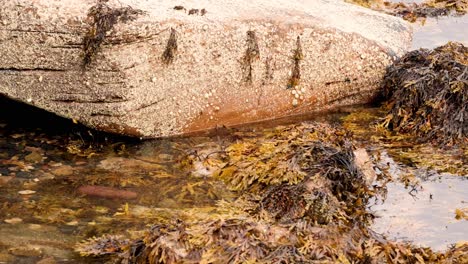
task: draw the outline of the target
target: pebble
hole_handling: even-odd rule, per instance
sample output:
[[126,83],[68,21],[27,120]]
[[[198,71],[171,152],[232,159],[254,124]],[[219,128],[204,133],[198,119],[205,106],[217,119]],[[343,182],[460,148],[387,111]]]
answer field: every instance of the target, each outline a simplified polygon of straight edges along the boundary
[[76,226],[80,223],[79,222],[75,220],[73,221],[67,222],[66,225],[71,226]]
[[30,190],[24,190],[17,192],[22,195],[30,195],[36,193],[36,191]]
[[0,254],[0,263],[14,263],[15,257],[9,254],[1,253]]
[[36,152],[31,152],[31,153],[25,156],[25,161],[33,163],[38,163],[42,161],[43,159],[42,155],[40,153]]
[[55,259],[53,258],[55,257],[49,257],[42,259],[35,264],[55,264],[57,263]]
[[24,221],[20,218],[13,218],[9,219],[5,219],[4,222],[10,224],[17,224],[22,222]]
[[78,188],[78,192],[79,192],[86,195],[100,197],[104,198],[119,199],[134,199],[138,197],[137,193],[130,191],[117,189],[117,188],[102,186],[96,186],[86,185]]
[[8,252],[13,255],[17,256],[28,257],[35,257],[40,256],[42,255],[42,251],[38,248],[25,246],[18,246],[20,247],[15,247],[8,249]]

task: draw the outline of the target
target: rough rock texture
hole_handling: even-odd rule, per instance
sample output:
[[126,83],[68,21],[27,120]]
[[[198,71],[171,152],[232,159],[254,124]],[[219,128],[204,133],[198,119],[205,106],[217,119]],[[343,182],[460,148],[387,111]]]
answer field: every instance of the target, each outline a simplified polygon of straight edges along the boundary
[[161,1],[127,0],[100,2],[93,0],[3,0],[0,9],[0,94],[28,103],[101,130],[142,137],[170,136],[227,125],[233,125],[316,111],[327,110],[339,106],[370,101],[375,93],[388,65],[409,47],[412,29],[400,19],[381,14],[335,0],[309,0],[305,1],[283,0],[232,1],[224,0],[196,1]]

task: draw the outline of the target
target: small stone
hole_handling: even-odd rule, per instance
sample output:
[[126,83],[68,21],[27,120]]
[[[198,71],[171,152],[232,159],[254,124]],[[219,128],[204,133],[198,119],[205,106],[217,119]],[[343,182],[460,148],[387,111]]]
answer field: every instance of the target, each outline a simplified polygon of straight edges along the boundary
[[30,190],[24,190],[17,192],[22,195],[30,195],[36,193],[36,191]]
[[52,170],[51,169],[51,173],[55,175],[56,176],[69,176],[73,174],[73,167],[72,167],[68,165],[63,165],[65,166],[61,166]]
[[296,99],[299,98],[299,94],[295,94],[294,96]]
[[304,97],[302,95],[298,98],[301,100],[304,100]]
[[15,259],[15,257],[9,254],[4,253],[0,253],[0,263],[14,263]]
[[39,82],[42,82],[43,80],[43,76],[40,76],[38,79]]
[[151,82],[155,83],[157,80],[157,78],[156,77],[152,77]]
[[20,218],[13,218],[9,219],[5,219],[4,222],[10,224],[17,224],[22,222],[24,221]]
[[15,247],[8,249],[8,252],[13,255],[17,256],[28,257],[35,257],[40,256],[42,255],[42,251],[38,248],[25,246],[18,246],[20,247]]
[[365,54],[361,54],[360,57],[361,59],[365,59],[366,57],[366,55]]
[[13,176],[3,176],[1,177],[0,178],[0,187],[7,184],[9,181],[13,179]]
[[25,156],[25,161],[33,163],[38,163],[42,161],[43,160],[43,156],[38,152],[31,152],[31,153]]
[[25,171],[19,171],[15,173],[16,178],[29,179],[31,179],[35,176],[30,173]]
[[116,199],[123,199],[128,200],[137,198],[138,194],[132,191],[122,190],[117,188],[102,186],[96,186],[86,185],[78,188],[78,192],[85,195],[105,198]]
[[303,92],[304,94],[306,90],[303,86],[301,89],[302,94]]
[[29,224],[28,227],[29,229],[34,230],[38,230],[42,229],[42,226],[38,224]]
[[55,264],[57,263],[55,259],[52,257],[49,257],[45,258],[37,262],[36,264]]
[[33,102],[32,101],[32,98],[28,98],[27,101],[29,103]]
[[67,222],[66,225],[71,226],[76,226],[80,223],[79,222],[75,220],[73,221]]

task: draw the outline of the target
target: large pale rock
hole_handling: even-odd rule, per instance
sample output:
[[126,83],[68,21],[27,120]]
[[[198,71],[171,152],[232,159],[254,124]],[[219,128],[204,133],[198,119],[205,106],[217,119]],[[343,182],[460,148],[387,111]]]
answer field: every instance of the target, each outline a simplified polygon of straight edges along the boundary
[[343,105],[368,102],[375,94],[386,68],[396,56],[402,55],[410,44],[411,28],[402,20],[334,0],[239,0],[181,1],[159,0],[112,0],[104,4],[117,10],[127,7],[144,11],[133,20],[120,19],[108,33],[92,62],[83,68],[84,55],[83,46],[85,35],[92,33],[92,20],[88,13],[98,1],[84,0],[3,0],[0,9],[0,94],[39,107],[98,129],[135,136],[148,137],[170,136],[227,125],[233,125],[316,111],[328,110]]

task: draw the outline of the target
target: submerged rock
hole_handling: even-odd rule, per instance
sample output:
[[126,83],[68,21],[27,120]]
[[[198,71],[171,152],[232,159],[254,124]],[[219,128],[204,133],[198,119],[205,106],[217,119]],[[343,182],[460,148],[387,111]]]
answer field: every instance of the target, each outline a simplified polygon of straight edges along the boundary
[[175,7],[174,1],[72,1],[23,1],[20,6],[16,0],[5,0],[0,8],[0,94],[47,110],[100,130],[141,137],[157,137],[184,134],[225,125],[229,126],[316,111],[323,111],[345,105],[369,102],[375,95],[386,69],[396,56],[403,55],[410,45],[411,28],[400,19],[336,0],[293,1],[289,0],[231,1],[223,0],[197,5],[190,1],[179,1]]
[[87,186],[82,186],[78,188],[78,192],[79,192],[86,195],[105,198],[116,199],[133,199],[137,198],[138,194],[134,192],[126,190],[122,190],[117,188],[102,186],[97,186],[85,185]]

